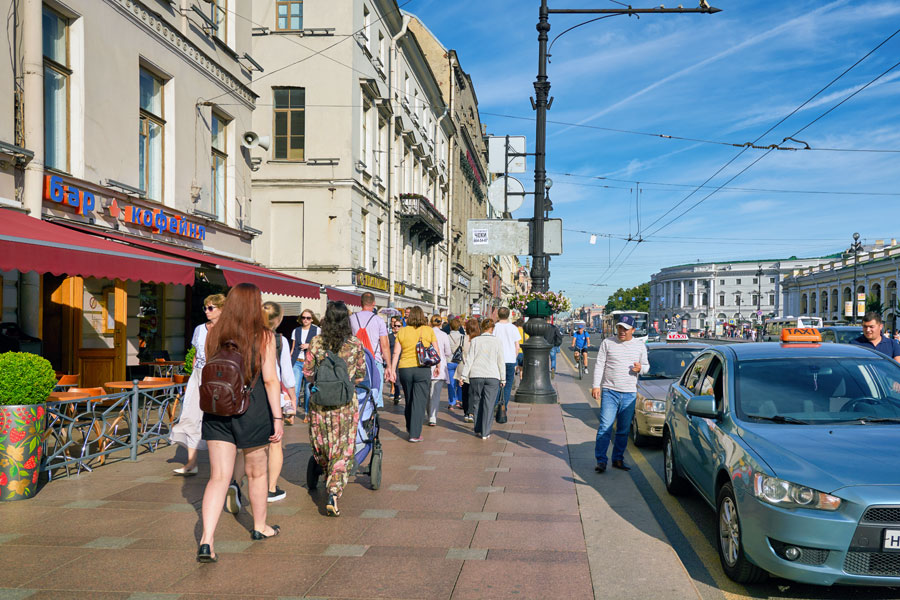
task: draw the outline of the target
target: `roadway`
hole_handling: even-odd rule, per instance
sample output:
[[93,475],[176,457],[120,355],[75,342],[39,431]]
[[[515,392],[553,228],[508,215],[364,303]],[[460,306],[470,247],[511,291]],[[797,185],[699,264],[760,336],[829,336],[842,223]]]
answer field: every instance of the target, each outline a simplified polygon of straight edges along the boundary
[[[663,456],[661,444],[653,444],[641,448],[635,447],[630,438],[625,461],[632,466],[631,474],[640,492],[704,600],[732,600],[748,598],[765,599],[847,599],[864,598],[874,600],[900,598],[900,586],[893,588],[849,587],[840,586],[826,587],[802,584],[772,577],[763,584],[746,586],[732,582],[722,571],[717,552],[717,526],[715,513],[696,492],[675,498],[666,491],[663,477]],[[571,350],[565,349],[559,354],[557,378],[573,376],[574,362]],[[594,365],[591,360],[588,374],[580,380],[574,378],[584,394],[589,398]],[[724,340],[696,340],[718,345],[732,343]],[[591,400],[598,418],[599,414],[598,404]],[[593,361],[597,353],[592,351],[588,354]]]

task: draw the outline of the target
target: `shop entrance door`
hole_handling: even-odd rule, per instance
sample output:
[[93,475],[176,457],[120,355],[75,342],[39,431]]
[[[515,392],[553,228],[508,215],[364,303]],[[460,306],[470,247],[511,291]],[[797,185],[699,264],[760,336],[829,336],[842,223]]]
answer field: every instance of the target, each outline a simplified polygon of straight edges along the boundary
[[73,277],[71,299],[73,304],[75,352],[73,361],[81,378],[81,387],[96,387],[110,381],[125,379],[126,322],[127,294],[124,282],[101,279]]

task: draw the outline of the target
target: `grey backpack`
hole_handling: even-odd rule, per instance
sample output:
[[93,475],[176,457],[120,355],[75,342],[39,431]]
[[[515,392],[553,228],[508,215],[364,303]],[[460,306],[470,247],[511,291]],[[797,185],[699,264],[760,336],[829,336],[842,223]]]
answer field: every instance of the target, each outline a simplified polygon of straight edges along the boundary
[[326,350],[326,356],[319,364],[316,371],[315,378],[311,391],[310,401],[319,406],[330,408],[345,406],[352,401],[354,389],[350,379],[346,362],[340,356]]

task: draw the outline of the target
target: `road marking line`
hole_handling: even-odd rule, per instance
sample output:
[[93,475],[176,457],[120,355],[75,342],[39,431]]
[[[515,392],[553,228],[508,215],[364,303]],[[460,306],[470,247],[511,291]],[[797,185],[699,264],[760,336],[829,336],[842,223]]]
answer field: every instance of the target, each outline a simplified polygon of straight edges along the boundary
[[648,462],[641,451],[633,451],[629,444],[627,451],[632,460],[636,464],[669,515],[682,534],[688,541],[718,588],[728,600],[734,600],[751,597],[749,590],[729,579],[722,570],[716,548],[708,540],[694,523],[692,518],[685,510],[666,490],[662,479]]

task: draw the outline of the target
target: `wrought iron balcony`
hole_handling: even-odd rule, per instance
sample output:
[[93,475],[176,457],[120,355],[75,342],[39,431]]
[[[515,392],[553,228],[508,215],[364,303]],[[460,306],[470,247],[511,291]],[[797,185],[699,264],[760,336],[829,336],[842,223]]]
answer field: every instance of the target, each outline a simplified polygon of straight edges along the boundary
[[415,234],[429,245],[437,244],[444,239],[443,226],[446,220],[425,196],[417,194],[400,194],[399,218],[408,223],[411,234]]

